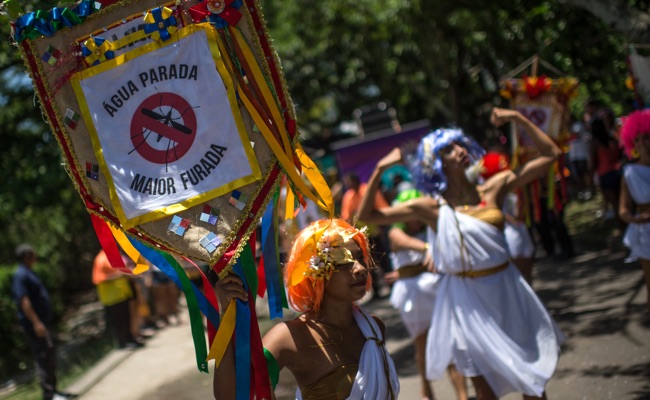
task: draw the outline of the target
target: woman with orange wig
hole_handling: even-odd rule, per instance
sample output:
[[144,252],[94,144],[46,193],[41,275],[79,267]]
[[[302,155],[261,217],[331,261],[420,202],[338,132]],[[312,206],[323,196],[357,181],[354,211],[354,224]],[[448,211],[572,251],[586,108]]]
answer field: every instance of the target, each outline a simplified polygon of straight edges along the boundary
[[[272,382],[275,386],[280,369],[286,367],[292,372],[298,385],[296,399],[397,399],[399,384],[394,365],[384,345],[384,326],[381,320],[368,314],[356,304],[371,287],[370,271],[372,262],[365,233],[341,219],[325,220],[312,222],[297,235],[292,246],[284,274],[289,303],[302,314],[295,319],[277,324],[262,339]],[[235,386],[234,350],[231,343],[214,375],[214,394],[216,399],[236,399]],[[232,273],[216,283],[215,290],[220,304],[228,304],[231,299],[248,300],[240,278]]]

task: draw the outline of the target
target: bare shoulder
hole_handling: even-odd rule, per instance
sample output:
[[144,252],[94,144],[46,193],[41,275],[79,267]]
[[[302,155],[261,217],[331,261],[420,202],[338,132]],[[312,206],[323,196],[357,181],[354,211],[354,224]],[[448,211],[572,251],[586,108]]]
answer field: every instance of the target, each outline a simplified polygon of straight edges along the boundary
[[296,353],[296,344],[291,333],[290,325],[294,321],[288,321],[286,322],[281,322],[273,326],[264,336],[262,340],[264,348],[271,352],[281,366],[286,366],[292,357],[292,354]]

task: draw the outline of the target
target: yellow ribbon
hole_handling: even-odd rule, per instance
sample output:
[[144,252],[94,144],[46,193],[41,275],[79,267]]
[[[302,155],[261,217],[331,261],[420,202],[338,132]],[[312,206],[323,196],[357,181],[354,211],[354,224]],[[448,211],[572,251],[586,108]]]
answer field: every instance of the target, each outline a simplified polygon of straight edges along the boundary
[[325,179],[314,162],[304,151],[300,144],[301,143],[296,143],[296,153],[303,167],[303,172],[318,194],[324,201],[329,212],[329,217],[331,220],[334,216],[334,202],[332,193]]
[[[177,30],[177,28],[173,26],[163,26],[151,33],[150,36],[153,40],[158,41],[160,40],[160,30],[165,29],[170,35],[170,36],[174,34]],[[158,23],[164,24],[164,20],[166,20],[171,17],[173,11],[167,7],[163,7],[161,11],[161,17],[163,21],[158,21]],[[148,12],[144,17],[144,21],[150,24],[156,23],[155,17],[152,13]]]
[[265,103],[269,106],[273,123],[279,130],[285,152],[289,157],[292,153],[291,146],[288,139],[288,134],[279,110],[270,89],[248,44],[238,29],[229,26],[230,30],[240,47],[249,66],[250,66],[253,77],[258,84],[262,93]]
[[219,366],[222,360],[226,350],[229,344],[235,329],[236,315],[235,299],[231,299],[225,313],[222,318],[220,325],[210,349],[207,360],[211,360],[214,359],[216,363],[215,368]]
[[295,218],[294,217],[295,193],[293,191],[288,181],[286,183],[286,189],[287,189],[285,201],[285,220],[291,219]]
[[141,40],[147,38],[150,34],[146,34],[144,30],[141,29],[122,38],[112,42],[112,47],[114,50],[118,50],[129,45],[130,44]]
[[149,270],[149,266],[144,258],[133,246],[130,241],[122,231],[114,227],[110,223],[108,225],[113,235],[117,242],[129,258],[133,260],[136,266],[132,272],[137,275],[144,272]]
[[[231,28],[231,32],[239,45],[250,68],[252,76],[260,86],[264,99],[271,111],[273,121],[265,120],[254,107],[252,102],[242,90],[238,91],[242,101],[281,165],[298,190],[328,212],[331,218],[334,214],[333,196],[329,187],[313,162],[304,152],[298,143],[296,153],[300,161],[306,167],[305,175],[310,181],[321,198],[316,197],[303,181],[293,162],[293,153],[288,139],[288,135],[276,103],[273,98],[267,83],[246,41],[238,30]],[[268,124],[274,124],[280,131],[284,149],[278,144]],[[293,215],[293,199],[294,195],[288,187],[287,204],[287,210],[292,207],[291,212],[287,212],[285,216]],[[219,36],[217,39],[222,55],[229,54]],[[234,71],[231,60],[225,56],[230,71]]]
[[85,62],[86,61],[88,65],[93,65],[97,61],[103,62],[107,60],[105,56],[106,52],[113,50],[112,42],[106,40],[98,47],[95,41],[95,38],[90,38],[84,42],[84,46],[92,53],[85,57]]

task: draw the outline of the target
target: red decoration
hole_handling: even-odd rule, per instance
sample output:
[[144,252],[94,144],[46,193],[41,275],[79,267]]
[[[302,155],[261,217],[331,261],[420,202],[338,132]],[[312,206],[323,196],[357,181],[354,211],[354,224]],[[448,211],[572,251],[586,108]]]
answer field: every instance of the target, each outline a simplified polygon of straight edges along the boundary
[[536,76],[528,77],[530,76],[523,76],[524,87],[529,98],[533,99],[550,90],[553,82],[544,75],[538,77]]

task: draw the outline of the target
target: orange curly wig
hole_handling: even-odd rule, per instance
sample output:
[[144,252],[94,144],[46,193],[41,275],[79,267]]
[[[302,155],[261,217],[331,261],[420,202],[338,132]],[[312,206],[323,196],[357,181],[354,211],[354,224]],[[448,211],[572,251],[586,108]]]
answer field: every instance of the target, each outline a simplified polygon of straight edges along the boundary
[[[288,300],[292,307],[300,312],[319,311],[323,298],[328,279],[315,279],[309,276],[301,277],[298,283],[292,284],[292,279],[295,280],[294,271],[304,269],[305,263],[309,263],[310,249],[324,235],[350,237],[359,245],[363,253],[365,265],[372,266],[372,258],[369,251],[369,244],[367,238],[363,232],[341,219],[322,219],[313,222],[298,233],[294,240],[287,263],[284,269],[284,278],[287,288]],[[371,289],[371,277],[369,273],[366,285],[366,290]],[[316,248],[312,254],[316,254]]]

